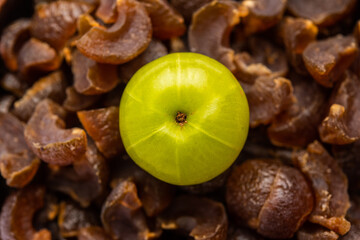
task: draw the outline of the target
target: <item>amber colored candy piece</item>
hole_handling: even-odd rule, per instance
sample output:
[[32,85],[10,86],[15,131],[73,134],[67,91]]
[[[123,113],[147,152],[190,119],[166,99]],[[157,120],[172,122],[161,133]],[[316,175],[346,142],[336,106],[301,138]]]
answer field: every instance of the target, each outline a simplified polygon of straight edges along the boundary
[[93,27],[80,38],[76,41],[76,45],[79,51],[86,56],[98,62],[112,64],[119,64],[127,62],[131,60],[143,52],[147,47],[151,41],[152,33],[151,21],[144,7],[139,2],[132,0],[124,0],[122,1],[117,1],[117,7],[118,17],[115,23],[108,29],[101,26],[97,27]]
[[107,24],[111,24],[115,22],[118,16],[117,9],[116,0],[100,0],[100,4],[96,11],[96,17],[97,17]]
[[98,226],[88,226],[90,227],[85,227],[80,229],[78,235],[78,240],[111,240],[109,236],[108,236],[103,228]]
[[190,22],[193,14],[195,12],[200,8],[206,4],[211,2],[213,0],[191,0],[193,1],[185,0],[170,0],[170,4],[183,16],[186,21],[186,22]]
[[333,231],[325,228],[319,225],[311,224],[312,223],[307,223],[302,226],[297,233],[297,239],[300,240],[337,240],[340,236]]
[[346,176],[336,161],[332,158],[318,141],[314,141],[313,143],[309,144],[306,150],[300,151],[294,155],[293,162],[303,173],[311,183],[315,196],[315,202],[314,209],[308,218],[310,222],[319,224],[341,235],[346,234],[350,228],[350,223],[345,218],[346,213],[350,206],[348,191],[348,181]]
[[85,131],[79,128],[65,129],[65,123],[63,119],[65,118],[66,114],[65,110],[60,106],[49,99],[45,99],[38,103],[34,112],[25,128],[25,139],[30,149],[42,160],[48,163],[56,165],[68,165],[84,156],[86,149],[87,138],[86,137]]
[[84,110],[94,104],[99,98],[99,96],[95,95],[84,95],[80,93],[77,92],[73,86],[66,88],[66,97],[63,103],[63,107],[68,111],[74,112]]

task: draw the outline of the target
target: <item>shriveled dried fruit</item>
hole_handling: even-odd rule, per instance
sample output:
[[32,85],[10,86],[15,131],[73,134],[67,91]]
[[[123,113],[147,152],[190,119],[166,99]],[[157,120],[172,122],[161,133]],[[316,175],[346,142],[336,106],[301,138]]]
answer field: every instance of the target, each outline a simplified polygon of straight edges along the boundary
[[165,39],[169,39],[180,36],[184,34],[186,29],[183,17],[174,10],[169,4],[166,0],[138,0],[142,2],[148,12],[151,19],[153,29],[153,33],[154,37],[165,40]]
[[88,206],[90,202],[103,195],[106,189],[109,171],[106,161],[97,149],[94,143],[89,138],[85,156],[76,160],[72,168],[52,168],[48,179],[49,187],[55,190],[60,191],[69,195],[84,207]]
[[10,111],[11,106],[12,107],[14,100],[15,102],[15,97],[11,95],[2,95],[0,98],[0,112],[6,113]]
[[76,91],[82,94],[87,95],[96,95],[108,92],[109,91],[116,87],[117,83],[118,83],[117,70],[115,65],[105,64],[98,63],[91,59],[86,57],[78,51],[74,51],[72,59],[72,71],[74,75],[74,87]]
[[78,235],[78,240],[110,240],[110,238],[106,233],[103,228],[96,226],[91,226],[89,227],[81,228]]
[[[194,13],[191,25],[189,29],[188,38],[190,50],[193,52],[201,53],[217,60],[222,63],[233,72],[237,69],[234,63],[234,51],[229,46],[229,40],[230,34],[234,26],[238,24],[240,20],[240,17],[244,15],[244,10],[238,3],[230,1],[219,1],[217,0],[205,5]],[[213,36],[210,38],[207,36]]]
[[169,208],[159,217],[159,221],[163,229],[170,230],[179,230],[183,232],[187,235],[197,240],[225,240],[227,236],[228,221],[224,206],[219,202],[204,198],[188,195],[182,195],[175,198]]
[[57,1],[49,3],[41,4],[36,6],[35,12],[32,20],[31,27],[31,32],[32,36],[45,42],[46,42],[59,51],[63,47],[68,39],[75,33],[76,29],[76,23],[77,19],[81,14],[88,13],[92,10],[92,6],[83,2],[65,1]]
[[101,214],[101,218],[105,231],[114,239],[129,239],[140,240],[151,239],[153,235],[149,230],[146,221],[145,215],[141,210],[142,205],[140,199],[138,198],[136,186],[131,180],[121,180],[118,184],[112,191],[103,205]]
[[25,138],[29,147],[39,158],[48,163],[58,165],[68,165],[84,156],[86,149],[86,143],[87,141],[85,131],[79,128],[65,129],[65,124],[64,120],[66,113],[64,109],[49,99],[44,99],[38,104],[25,129]]
[[326,95],[323,89],[316,84],[313,80],[306,77],[300,77],[299,75],[291,74],[290,78],[294,89],[294,93],[296,100],[288,109],[275,118],[268,130],[268,134],[269,138],[274,145],[289,147],[303,147],[314,140],[318,137],[317,130],[319,124],[320,124],[323,117],[325,108],[323,107],[326,100]]
[[356,75],[350,72],[347,72],[346,76],[342,82],[335,88],[330,101],[331,106],[328,114],[319,127],[320,136],[322,141],[331,144],[347,144],[355,141],[360,138],[360,94],[357,89],[360,85],[360,80]]
[[339,235],[335,233],[335,232],[328,229],[324,228],[319,225],[312,224],[310,223],[305,223],[303,227],[298,230],[297,235],[297,239],[300,240],[337,240],[339,237]]
[[24,137],[24,125],[19,120],[9,113],[0,113],[0,166],[1,174],[6,180],[8,185],[12,187],[23,187],[29,183],[32,180],[36,173],[40,164],[40,160],[33,154],[26,144]]
[[226,199],[229,211],[239,220],[243,221],[250,227],[257,230],[258,233],[264,236],[278,239],[291,238],[306,219],[311,212],[313,207],[313,195],[310,187],[301,172],[294,168],[286,166],[277,161],[270,160],[254,159],[245,162],[239,166],[235,167],[227,182]]
[[84,15],[80,15],[77,22],[77,26],[78,36],[76,37],[80,38],[93,27],[99,27],[100,25],[91,15],[87,14],[82,14]]
[[187,22],[190,22],[191,19],[194,12],[195,12],[200,8],[206,4],[211,2],[213,0],[195,0],[191,1],[187,0],[170,0],[171,5],[182,15]]
[[343,1],[332,0],[326,1],[326,5],[323,0],[288,0],[288,10],[296,16],[309,19],[315,23],[315,24],[323,27],[333,25],[338,21],[346,16],[353,8],[357,0],[341,0]]
[[63,73],[58,71],[51,74],[36,81],[34,85],[26,91],[22,98],[15,102],[14,107],[13,113],[21,119],[21,120],[26,121],[30,118],[33,113],[35,109],[37,104],[42,100],[48,98],[58,103],[62,102],[65,96],[65,92],[66,82],[64,78]]
[[312,185],[313,190],[315,194],[315,202],[314,209],[309,218],[310,222],[319,224],[339,234],[344,235],[350,230],[350,223],[345,218],[346,213],[350,205],[348,191],[347,193],[348,182],[346,177],[336,161],[329,155],[319,142],[315,141],[308,146],[306,151],[301,151],[295,154],[293,161],[296,166],[305,174]]
[[1,37],[0,45],[0,49],[1,55],[7,68],[12,71],[16,71],[18,68],[18,64],[17,55],[19,51],[21,46],[30,36],[29,30],[30,26],[30,20],[26,19],[19,19],[7,27],[4,31]]
[[93,27],[80,38],[76,43],[76,45],[80,52],[86,56],[98,62],[113,64],[120,64],[131,60],[143,52],[147,47],[151,40],[152,32],[151,21],[144,7],[139,3],[133,0],[125,0],[123,1],[117,1],[117,5],[118,17],[115,23],[111,27],[107,29],[101,26],[97,27]]
[[168,52],[164,44],[163,45],[160,41],[154,40],[152,40],[149,45],[147,49],[141,54],[130,62],[120,65],[119,68],[121,76],[121,80],[126,83],[128,82],[135,73],[138,70],[143,66],[148,63],[154,60],[167,54]]
[[68,111],[74,112],[86,109],[87,108],[94,104],[99,98],[99,96],[95,95],[83,95],[77,92],[74,87],[70,87],[66,88],[66,97],[63,103],[63,107]]
[[334,82],[338,81],[348,67],[352,64],[356,57],[358,53],[358,51],[354,37],[351,36],[345,37],[341,35],[337,35],[337,36],[314,42],[310,43],[306,48],[303,53],[303,58],[306,67],[309,72],[316,81],[320,84],[326,87],[333,87]]
[[104,22],[104,23],[109,24],[114,23],[116,20],[118,16],[116,2],[118,1],[114,0],[100,0],[100,4],[96,12],[96,16]]
[[253,84],[243,83],[242,84],[243,89],[246,94],[249,103],[250,113],[250,126],[255,127],[261,124],[267,124],[271,122],[278,114],[289,107],[293,100],[293,90],[291,82],[287,79],[281,77],[263,76],[256,79],[256,80]]
[[45,188],[36,186],[37,187],[28,187],[15,192],[8,196],[2,208],[0,219],[1,239],[6,240],[32,239],[35,240],[51,240],[51,235],[49,231],[45,229],[38,231],[35,230],[32,225],[32,220],[34,215],[43,205],[45,192]]
[[28,87],[28,84],[24,81],[23,81],[15,75],[11,73],[6,73],[2,78],[0,82],[1,87],[6,90],[18,97],[22,97],[22,96]]
[[250,35],[257,32],[263,31],[277,24],[281,19],[284,13],[286,8],[287,0],[275,0],[270,1],[266,0],[259,0],[255,1],[244,1],[241,3],[248,8],[249,13],[245,16],[243,20],[244,30],[247,35]]
[[56,51],[52,48],[46,43],[38,40],[34,38],[32,38],[24,44],[20,50],[18,56],[18,60],[19,70],[24,78],[31,78],[31,73],[36,72],[46,72],[50,71],[55,70],[60,66],[61,60]]
[[95,142],[99,150],[99,151],[103,153],[105,157],[109,158],[118,155],[123,152],[124,148],[120,137],[119,126],[119,111],[118,107],[110,107],[101,109],[82,111],[78,112],[78,117],[85,129]]

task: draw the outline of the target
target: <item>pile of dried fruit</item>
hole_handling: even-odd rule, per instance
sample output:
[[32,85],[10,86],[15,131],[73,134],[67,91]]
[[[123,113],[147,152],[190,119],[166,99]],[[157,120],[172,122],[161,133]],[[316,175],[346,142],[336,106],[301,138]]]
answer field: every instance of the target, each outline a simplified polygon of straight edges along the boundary
[[[131,240],[154,239],[199,239],[203,240],[268,239],[360,239],[360,149],[360,0],[245,0],[241,1],[219,0],[0,0],[1,61],[0,66],[0,205],[0,239],[9,240],[76,239],[83,240],[121,239]],[[178,187],[161,182],[137,167],[125,153],[119,133],[119,104],[122,92],[128,81],[141,66],[168,53],[188,51],[201,53],[220,61],[237,77],[247,96],[250,108],[250,130],[247,142],[235,165],[220,176],[206,183],[184,187]]]

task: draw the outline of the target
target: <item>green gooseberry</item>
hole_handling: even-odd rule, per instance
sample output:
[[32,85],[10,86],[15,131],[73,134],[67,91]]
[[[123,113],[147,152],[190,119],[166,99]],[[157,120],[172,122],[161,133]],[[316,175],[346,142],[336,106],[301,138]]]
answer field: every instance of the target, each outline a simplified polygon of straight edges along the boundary
[[198,184],[210,180],[225,171],[235,160],[239,154],[245,142],[249,126],[249,110],[246,97],[239,83],[230,71],[222,64],[206,56],[195,53],[173,53],[160,58],[149,63],[136,72],[127,85],[123,93],[120,104],[120,132],[126,151],[136,164],[155,177],[169,183],[177,185],[189,185]]

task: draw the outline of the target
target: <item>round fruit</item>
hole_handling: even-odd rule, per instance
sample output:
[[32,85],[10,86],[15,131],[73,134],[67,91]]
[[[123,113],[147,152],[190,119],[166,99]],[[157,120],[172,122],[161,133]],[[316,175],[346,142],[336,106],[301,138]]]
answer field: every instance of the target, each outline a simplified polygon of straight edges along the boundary
[[125,89],[120,104],[120,133],[127,152],[132,159],[142,168],[154,176],[168,183],[179,185],[189,185],[202,183],[215,177],[230,167],[239,154],[246,140],[249,124],[249,111],[246,97],[239,83],[229,70],[217,61],[203,55],[194,53],[173,53],[160,58],[142,67],[131,79]]

